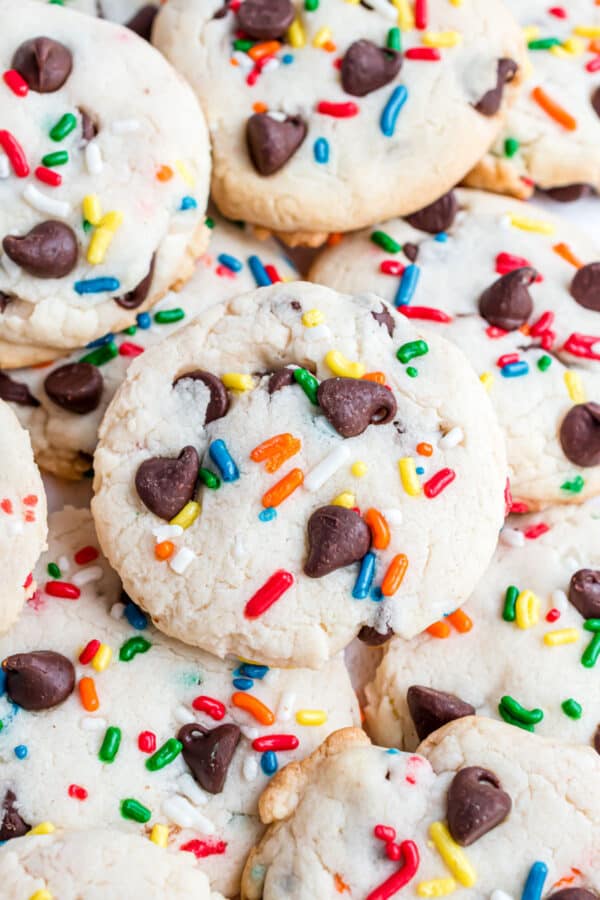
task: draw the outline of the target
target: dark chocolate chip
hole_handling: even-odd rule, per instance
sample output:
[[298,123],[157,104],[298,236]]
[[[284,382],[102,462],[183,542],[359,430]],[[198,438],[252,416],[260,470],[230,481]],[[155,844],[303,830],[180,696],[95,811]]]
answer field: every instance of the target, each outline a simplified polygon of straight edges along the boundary
[[194,723],[183,725],[178,734],[178,739],[183,745],[182,755],[196,781],[203,789],[212,794],[219,794],[223,789],[230,764],[241,736],[240,728],[234,724],[223,724],[211,730]]
[[39,407],[40,403],[31,393],[28,387],[25,383],[18,382],[4,372],[0,372],[0,399],[7,402],[11,402],[23,406]]
[[599,895],[595,892],[593,892],[584,888],[565,888],[549,895],[548,900],[598,900]]
[[121,297],[113,298],[115,302],[122,308],[130,310],[138,308],[146,299],[149,293],[151,286],[154,272],[155,262],[155,255],[153,255],[148,273],[142,281],[131,291]]
[[545,190],[546,195],[557,202],[564,203],[568,203],[573,202],[584,197],[590,196],[594,191],[593,185],[582,183],[578,183]]
[[509,814],[512,806],[511,798],[502,788],[499,780],[493,772],[477,766],[462,768],[455,776],[448,791],[447,800],[447,818],[449,830],[454,840],[462,846],[469,846],[504,821]]
[[[431,234],[437,234],[448,230],[453,223],[458,209],[458,202],[454,191],[450,191],[431,204],[406,217],[406,221],[413,227]],[[403,246],[404,251],[407,256],[406,250],[407,244]]]
[[210,398],[206,408],[204,425],[221,418],[226,415],[229,409],[230,403],[228,392],[220,378],[209,372],[202,370],[194,370],[178,377],[174,382],[174,386],[178,384],[182,381],[188,379],[201,381],[208,389],[210,393]]
[[335,377],[321,381],[317,393],[317,400],[326,417],[336,431],[344,437],[352,437],[363,433],[370,424],[381,425],[392,421],[397,409],[397,404],[393,393],[384,386],[366,380],[340,377]]
[[142,463],[138,469],[135,478],[135,484],[138,495],[147,508],[161,518],[171,520],[194,496],[200,464],[198,453],[193,446],[186,446],[177,458],[161,457],[153,457]]
[[40,93],[50,93],[59,90],[66,81],[72,70],[73,59],[70,50],[62,44],[48,37],[41,36],[25,42],[19,46],[12,59],[12,68],[17,70],[26,82],[31,90]]
[[593,744],[594,748],[599,755],[600,753],[600,723],[596,729],[593,740]]
[[591,103],[592,107],[598,116],[600,117],[600,85],[594,91],[591,96]]
[[378,312],[372,312],[371,315],[379,324],[386,328],[390,337],[393,337],[395,329],[395,321],[390,311],[386,305],[382,303],[382,309]]
[[358,633],[358,639],[362,642],[369,646],[381,646],[389,641],[393,635],[393,629],[388,627],[384,633],[380,632],[376,628],[369,626],[363,626]]
[[560,428],[560,440],[563,451],[570,461],[581,467],[590,467],[600,464],[600,404],[591,402],[573,406],[565,417]]
[[267,176],[273,174],[282,168],[298,149],[306,137],[307,127],[303,119],[299,116],[289,116],[283,121],[279,121],[267,113],[256,113],[248,119],[246,129],[246,139],[249,153],[255,169],[262,175]]
[[83,362],[77,362],[63,365],[53,370],[45,379],[44,388],[49,398],[60,407],[70,412],[82,415],[97,409],[102,396],[104,382],[102,374],[96,366]]
[[284,368],[276,371],[270,376],[268,384],[268,393],[272,394],[277,392],[283,388],[291,385],[295,383],[295,379],[293,374],[293,370],[288,368]]
[[570,292],[572,296],[578,304],[588,309],[595,311],[600,311],[600,262],[593,262],[578,269],[571,283]]
[[318,508],[311,516],[308,523],[308,535],[309,553],[304,569],[305,574],[312,578],[319,578],[362,559],[369,549],[371,540],[370,530],[360,515],[351,509],[333,505]]
[[4,251],[13,261],[31,275],[40,278],[58,278],[66,276],[75,268],[78,257],[78,245],[75,233],[68,225],[58,221],[48,220],[37,225],[27,234],[22,236],[8,235],[4,237],[2,244]]
[[463,717],[475,714],[475,707],[453,694],[418,685],[412,685],[407,692],[407,704],[419,740],[423,740],[433,732],[447,723]]
[[530,267],[522,267],[502,276],[490,285],[481,295],[479,299],[479,310],[482,317],[491,325],[507,331],[514,331],[526,323],[533,311],[533,301],[527,287],[534,282],[537,275],[536,271]]
[[369,40],[361,39],[351,44],[343,58],[341,68],[341,77],[343,89],[349,94],[362,97],[384,86],[393,80],[400,71],[402,64],[402,55],[384,47],[379,47]]
[[27,653],[13,654],[2,661],[2,668],[6,675],[6,691],[11,700],[22,708],[35,711],[48,709],[56,706],[68,698],[73,691],[75,684],[75,670],[71,661],[62,654],[52,651],[35,651]]
[[416,243],[408,242],[403,244],[403,252],[404,254],[410,262],[414,262],[417,260],[419,252],[419,247]]
[[580,569],[572,576],[569,587],[568,596],[571,603],[585,619],[600,618],[600,571],[591,569]]
[[237,11],[238,23],[247,36],[256,40],[271,40],[281,37],[294,20],[295,14],[293,3],[289,0],[244,0]]
[[151,37],[153,23],[158,12],[158,8],[150,3],[141,7],[126,23],[126,27],[134,32],[143,39],[149,42]]
[[6,309],[6,308],[13,298],[9,295],[1,291],[0,292],[0,313],[3,313]]
[[21,817],[16,808],[17,797],[13,791],[9,789],[5,794],[2,806],[2,819],[0,825],[0,842],[6,841],[23,836],[30,830],[31,826]]
[[85,110],[80,107],[78,107],[81,117],[81,121],[82,137],[84,142],[88,143],[94,139],[97,135],[99,130],[97,123],[91,115]]
[[511,82],[514,78],[518,70],[518,66],[513,60],[506,58],[502,58],[498,60],[497,71],[497,82],[495,87],[484,94],[482,98],[474,105],[475,109],[481,114],[487,117],[494,116],[500,109],[502,103],[504,88],[505,84]]

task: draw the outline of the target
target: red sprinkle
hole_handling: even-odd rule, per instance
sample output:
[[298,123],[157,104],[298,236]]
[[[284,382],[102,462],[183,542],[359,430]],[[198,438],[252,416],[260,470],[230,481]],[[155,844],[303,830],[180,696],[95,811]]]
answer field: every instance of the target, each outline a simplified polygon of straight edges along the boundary
[[530,335],[535,337],[541,335],[550,329],[554,322],[555,318],[555,314],[550,311],[545,311],[540,317],[530,328]]
[[405,267],[403,264],[395,260],[385,260],[380,263],[380,271],[384,274],[395,276],[399,276],[403,274]]
[[374,827],[374,836],[378,839],[386,842],[390,842],[395,841],[396,837],[396,830],[392,827],[379,824]]
[[33,573],[30,572],[25,581],[23,585],[23,589],[28,589],[31,585],[33,581]]
[[420,862],[418,847],[413,841],[407,840],[399,844],[403,859],[403,863],[402,867],[368,895],[364,900],[388,900],[392,897],[412,879],[418,870]]
[[399,844],[392,842],[388,842],[385,847],[386,856],[393,861],[397,861],[401,858],[402,854],[401,848]]
[[30,172],[29,166],[23,149],[14,136],[8,130],[0,130],[0,145],[8,157],[14,172],[17,177],[24,178],[28,176]]
[[572,333],[566,341],[563,349],[575,356],[596,360],[600,360],[600,355],[593,350],[594,345],[600,341],[600,337],[596,336],[591,336],[578,333]]
[[237,277],[235,272],[223,265],[219,264],[216,269],[216,274],[220,277],[227,277],[231,279],[235,279]]
[[11,69],[4,72],[3,79],[6,84],[15,95],[21,97],[25,97],[29,91],[29,87],[27,83],[19,73],[15,69]]
[[70,784],[68,790],[68,795],[73,798],[82,801],[87,799],[88,795],[88,791],[84,788],[80,786],[75,784]]
[[184,844],[179,848],[185,852],[192,852],[198,858],[202,858],[214,855],[224,854],[227,847],[227,843],[223,841],[213,843],[197,839],[193,839]]
[[509,353],[501,356],[496,362],[497,367],[501,368],[508,364],[513,363],[519,361],[519,353]]
[[275,572],[265,583],[251,598],[247,603],[245,607],[244,613],[247,618],[254,618],[258,617],[268,610],[291,586],[294,582],[293,574],[281,569]]
[[533,540],[538,538],[549,531],[550,527],[544,522],[540,522],[531,526],[524,530],[524,536],[528,539]]
[[282,282],[282,279],[278,272],[277,268],[274,265],[269,264],[265,265],[265,270],[270,278],[272,283],[278,283]]
[[28,506],[34,507],[38,505],[39,499],[37,495],[31,494],[23,497],[23,505]]
[[278,734],[266,735],[255,739],[252,744],[253,749],[258,752],[273,751],[286,751],[296,749],[299,745],[299,739],[294,735]]
[[119,355],[126,357],[136,357],[140,355],[144,352],[144,348],[132,342],[123,342],[119,348]]
[[[525,258],[504,252],[500,252],[496,258],[496,272],[502,275],[507,274],[517,269],[525,267],[532,267],[530,262]],[[535,283],[543,282],[543,278],[539,272],[536,272]]]
[[444,468],[439,471],[428,480],[423,486],[424,494],[430,499],[435,498],[455,480],[456,474],[451,468]]
[[600,71],[600,55],[597,55],[591,60],[587,63],[585,67],[588,72],[593,73]]
[[409,319],[420,319],[430,321],[435,321],[441,323],[448,323],[452,322],[452,317],[441,310],[434,308],[418,306],[406,305],[397,308],[399,312]]
[[548,13],[553,16],[560,19],[567,19],[567,12],[564,7],[555,6],[548,9]]
[[442,58],[438,48],[418,47],[407,49],[404,55],[408,60],[433,61],[438,61]]
[[504,337],[508,332],[496,326],[489,326],[486,330],[486,335],[491,339],[498,339]]
[[425,30],[427,27],[428,18],[427,5],[427,0],[415,0],[415,25],[418,30]]
[[148,731],[143,731],[138,736],[138,747],[141,752],[148,753],[153,753],[156,749],[157,742],[155,733]]
[[85,546],[75,553],[74,560],[77,565],[84,565],[97,559],[99,555],[98,551],[95,547],[91,546]]
[[45,584],[44,590],[48,595],[59,598],[66,599],[75,600],[80,597],[80,589],[76,586],[70,583],[59,581],[50,581]]
[[546,615],[546,620],[551,623],[557,621],[560,617],[561,614],[559,610],[553,607]]
[[59,187],[62,183],[62,177],[60,173],[43,166],[38,166],[34,173],[36,178],[41,182],[51,187]]
[[14,511],[12,502],[9,499],[5,498],[0,501],[0,509],[8,515],[12,515]]
[[525,514],[529,512],[528,504],[524,502],[515,501],[511,504],[509,512],[512,514]]
[[92,661],[98,650],[101,644],[100,640],[94,639],[88,642],[88,643],[81,652],[79,656],[79,661],[82,665],[86,665]]
[[540,342],[542,349],[549,350],[551,349],[556,338],[556,333],[550,330],[547,331],[542,334]]
[[204,712],[212,718],[218,721],[224,718],[226,711],[226,707],[222,702],[210,697],[201,695],[195,698],[192,703],[192,707],[198,711]]
[[354,102],[346,102],[338,103],[326,101],[320,101],[317,105],[317,112],[324,115],[328,115],[337,118],[347,118],[356,116],[359,112],[359,107]]

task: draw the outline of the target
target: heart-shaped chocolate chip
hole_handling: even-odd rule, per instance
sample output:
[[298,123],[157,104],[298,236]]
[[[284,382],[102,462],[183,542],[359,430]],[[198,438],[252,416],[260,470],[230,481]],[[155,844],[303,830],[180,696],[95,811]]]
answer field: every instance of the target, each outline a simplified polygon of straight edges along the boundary
[[576,273],[571,283],[570,292],[572,296],[578,304],[588,309],[595,311],[600,311],[600,262],[595,262],[581,267]]
[[289,116],[282,121],[266,113],[256,113],[248,119],[246,129],[246,139],[249,153],[253,164],[258,173],[265,176],[273,174],[282,168],[298,149],[306,137],[307,127],[303,119],[299,116]]
[[205,414],[204,424],[207,424],[225,416],[229,409],[230,403],[228,392],[220,378],[209,372],[202,370],[193,370],[178,377],[174,382],[174,386],[188,379],[200,381],[207,387],[210,393],[210,397]]
[[393,393],[384,386],[367,380],[341,377],[335,377],[321,381],[317,393],[317,400],[327,419],[340,435],[346,438],[362,434],[370,424],[383,425],[393,420],[397,410],[397,404]]
[[51,708],[63,702],[72,693],[75,683],[75,670],[70,660],[61,654],[54,651],[35,651],[11,655],[2,661],[2,668],[6,676],[6,692],[13,702],[27,710],[42,710]]
[[423,686],[413,685],[407,690],[407,704],[419,740],[423,740],[439,728],[451,721],[475,714],[475,708],[455,695]]
[[143,462],[137,470],[135,484],[138,495],[147,508],[161,518],[171,520],[194,496],[201,461],[194,446],[186,446],[177,458],[165,457],[153,457]]
[[287,368],[282,368],[272,373],[269,379],[268,386],[268,393],[272,394],[277,392],[285,387],[290,386],[295,383],[293,369]]
[[569,587],[568,596],[570,602],[585,619],[600,618],[600,571],[591,569],[579,569],[571,578]]
[[203,789],[212,794],[219,794],[223,789],[228,770],[241,736],[240,728],[234,724],[223,724],[211,730],[194,723],[183,725],[178,734],[178,739],[183,745],[182,755],[196,781]]
[[545,189],[544,193],[556,202],[565,203],[570,203],[582,198],[594,194],[594,189],[592,185],[584,183],[573,183],[575,184],[565,185],[560,187]]
[[482,317],[491,325],[507,331],[514,331],[526,323],[533,311],[533,301],[527,287],[534,282],[537,275],[536,271],[530,267],[522,267],[502,276],[483,292],[479,299],[479,310]]
[[104,384],[104,378],[97,367],[85,362],[78,362],[61,366],[51,372],[46,378],[44,384],[45,391],[51,400],[63,409],[80,415],[88,413],[96,409],[100,402]]
[[12,66],[25,80],[32,91],[40,93],[51,93],[60,89],[66,81],[72,70],[73,61],[71,51],[61,43],[43,36],[26,41],[17,48],[12,60]]
[[473,107],[481,114],[488,117],[495,115],[500,109],[502,103],[504,88],[505,84],[511,82],[514,78],[518,70],[517,64],[512,60],[508,58],[502,58],[498,60],[497,71],[497,79],[496,86],[484,94],[480,100]]
[[24,236],[6,235],[2,242],[3,249],[10,259],[34,277],[43,278],[60,278],[69,274],[77,264],[78,254],[78,245],[75,233],[67,224],[49,219],[39,224]]
[[2,818],[0,822],[0,842],[6,841],[23,836],[30,830],[31,826],[21,817],[16,808],[17,798],[14,792],[9,789],[5,794],[2,806]]
[[600,895],[584,888],[565,888],[549,895],[548,900],[598,900]]
[[295,14],[294,6],[291,0],[244,0],[237,12],[238,24],[246,35],[256,40],[271,40],[281,37],[294,20]]
[[344,91],[354,96],[364,96],[384,86],[393,80],[401,69],[402,63],[402,55],[396,51],[380,47],[368,40],[362,39],[351,44],[343,58],[341,68],[341,78]]
[[0,371],[0,399],[9,402],[24,406],[38,407],[40,403],[31,393],[26,384],[15,380],[10,376],[5,373]]
[[512,805],[511,797],[502,789],[499,779],[492,771],[476,766],[472,766],[460,770],[454,777],[447,794],[447,818],[449,830],[454,840],[462,846],[469,846],[504,821],[510,812]]
[[593,92],[591,96],[590,100],[592,107],[598,116],[600,117],[600,86],[598,86]]
[[359,640],[369,646],[380,646],[388,642],[391,638],[394,632],[390,627],[387,627],[385,632],[382,633],[372,626],[363,626],[360,630],[357,636]]
[[114,302],[121,307],[129,310],[136,309],[144,303],[149,293],[152,284],[155,264],[155,255],[153,255],[148,273],[140,283],[133,289],[124,295],[114,298]]
[[[405,217],[406,221],[414,228],[432,234],[436,234],[447,231],[453,223],[458,210],[458,202],[454,191],[450,191],[434,202],[410,215]],[[405,244],[403,248],[405,254],[410,259],[407,247],[414,246]],[[417,258],[415,253],[413,260]]]
[[371,539],[370,530],[362,518],[351,509],[333,505],[318,508],[310,517],[307,528],[309,549],[308,559],[304,567],[305,574],[312,578],[320,578],[338,569],[359,561],[369,550]]
[[158,11],[157,7],[150,4],[146,4],[139,9],[126,23],[126,27],[134,32],[143,39],[149,42],[151,37],[152,27]]
[[388,307],[384,304],[379,312],[372,311],[371,314],[378,324],[386,328],[390,337],[393,337],[395,329],[395,321]]
[[560,430],[560,440],[563,451],[570,461],[582,467],[590,467],[600,464],[600,404],[591,402],[573,406],[563,420]]

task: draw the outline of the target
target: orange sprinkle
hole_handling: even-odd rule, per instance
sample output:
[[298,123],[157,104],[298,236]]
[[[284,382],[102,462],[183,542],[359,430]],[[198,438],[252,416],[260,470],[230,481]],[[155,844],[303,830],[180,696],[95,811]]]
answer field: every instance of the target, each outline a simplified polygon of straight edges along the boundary
[[433,449],[432,445],[426,442],[422,442],[417,445],[416,450],[419,455],[427,457],[431,457],[433,453]]
[[43,369],[47,368],[53,364],[54,360],[50,360],[50,361],[43,362],[31,365],[30,368],[36,369]]
[[335,873],[334,878],[334,882],[337,893],[351,892],[349,887],[338,873]]
[[154,551],[156,559],[161,561],[168,560],[172,555],[175,548],[174,543],[168,540],[164,540],[164,541],[157,543]]
[[575,255],[567,244],[561,242],[553,246],[554,253],[556,253],[568,262],[577,268],[582,268],[583,264]]
[[304,477],[303,471],[298,468],[294,468],[273,487],[264,494],[262,499],[262,503],[265,508],[275,507],[281,504],[288,497],[303,483]]
[[281,42],[273,40],[275,41],[267,41],[256,44],[247,51],[247,52],[251,59],[255,62],[276,54],[281,47]]
[[427,633],[433,637],[441,639],[447,639],[450,635],[451,631],[450,627],[446,621],[442,620],[434,623],[426,629]]
[[336,44],[330,40],[328,40],[321,45],[323,50],[327,52],[335,52],[337,48]]
[[530,327],[528,323],[525,323],[525,324],[519,327],[519,332],[526,336],[530,336]]
[[559,880],[552,886],[552,890],[556,889],[566,884],[567,885],[572,884],[576,877],[582,875],[582,871],[575,867],[571,867],[571,872],[574,873],[570,876],[566,876]]
[[385,596],[392,596],[399,588],[403,580],[408,567],[408,559],[405,554],[398,554],[392,560],[385,574],[381,587],[382,594]]
[[244,710],[253,716],[261,725],[270,726],[275,722],[275,716],[271,710],[257,698],[243,691],[233,693],[231,700],[232,704],[238,708]]
[[451,614],[447,616],[448,620],[459,633],[467,633],[473,628],[473,623],[471,619],[460,607]]
[[168,182],[172,178],[174,173],[170,166],[166,165],[162,165],[157,171],[156,175],[156,179],[162,182]]
[[600,39],[597,38],[590,40],[588,47],[588,51],[596,54],[600,53]]
[[377,372],[366,373],[362,376],[362,380],[366,380],[372,382],[385,386],[386,380],[385,374],[377,371]]
[[26,510],[24,514],[24,521],[28,523],[31,523],[36,521],[35,514],[36,513],[32,510]]
[[258,101],[253,104],[253,111],[256,113],[266,113],[268,110],[268,106],[263,102]]
[[343,239],[343,233],[338,233],[332,232],[334,233],[330,233],[327,239],[327,246],[337,246]]
[[364,519],[371,531],[373,540],[373,544],[376,549],[384,549],[389,545],[390,539],[390,532],[388,524],[383,514],[376,509],[370,508],[365,515]]
[[285,461],[297,453],[301,448],[301,441],[289,433],[284,433],[268,439],[253,449],[250,454],[250,458],[256,462],[261,462],[266,460],[265,468],[267,472],[272,473],[278,470]]
[[230,58],[230,63],[231,65],[236,67],[240,65],[239,64],[238,61],[234,58]]
[[83,677],[79,683],[79,690],[81,702],[86,711],[93,712],[99,708],[99,703],[93,678],[89,677]]
[[577,122],[575,118],[548,95],[540,86],[534,88],[531,95],[533,100],[553,119],[567,130],[572,131],[577,130]]
[[38,499],[37,495],[28,495],[23,498],[23,505],[35,507],[38,503]]

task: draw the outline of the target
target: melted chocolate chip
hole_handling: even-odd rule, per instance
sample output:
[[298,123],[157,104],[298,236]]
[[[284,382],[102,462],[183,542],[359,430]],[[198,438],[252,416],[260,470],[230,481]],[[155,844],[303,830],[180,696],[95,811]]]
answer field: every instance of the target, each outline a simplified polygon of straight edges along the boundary
[[256,40],[271,40],[281,37],[294,20],[295,14],[293,3],[289,0],[244,0],[237,12],[239,26],[244,31],[246,35]]
[[590,467],[600,464],[600,404],[590,402],[574,406],[567,414],[560,427],[560,440],[563,451],[570,461],[582,467]]
[[591,569],[580,569],[572,576],[569,587],[568,596],[571,603],[585,619],[600,618],[600,571]]
[[518,70],[518,66],[513,60],[506,58],[502,58],[498,60],[497,73],[497,82],[495,87],[484,94],[482,98],[474,105],[475,109],[481,114],[487,117],[495,115],[500,109],[502,103],[504,88],[505,84],[511,82],[514,78]]
[[273,174],[282,168],[298,149],[306,137],[307,131],[307,125],[300,116],[289,116],[283,121],[279,121],[267,113],[256,113],[248,119],[246,129],[246,139],[249,153],[253,164],[257,172],[264,176]]
[[27,653],[15,654],[8,657],[1,664],[6,676],[6,691],[11,700],[22,708],[35,711],[49,709],[63,702],[73,691],[75,684],[75,671],[72,662],[61,654],[53,651],[35,651]]
[[30,830],[31,826],[21,817],[16,808],[17,797],[13,791],[9,789],[5,794],[2,806],[2,819],[0,825],[0,842],[6,841],[23,836]]
[[270,376],[268,384],[268,393],[272,394],[277,392],[283,388],[291,385],[295,383],[295,379],[293,374],[293,370],[288,368],[284,368],[276,371]]
[[149,42],[151,37],[153,23],[158,12],[158,7],[148,4],[140,8],[126,23],[126,27],[133,31],[143,39]]
[[533,268],[523,267],[503,275],[485,290],[479,298],[479,310],[482,317],[491,325],[507,331],[514,331],[526,323],[533,311],[533,301],[527,287],[534,282],[537,274]]
[[447,723],[463,717],[475,714],[475,707],[453,694],[418,685],[412,685],[407,692],[407,703],[419,740],[423,740],[433,732]]
[[395,329],[395,321],[390,311],[386,305],[382,303],[382,309],[378,312],[371,311],[372,316],[378,323],[378,324],[386,328],[390,337],[393,337]]
[[186,446],[177,458],[161,457],[150,458],[142,463],[138,469],[135,478],[135,484],[138,495],[147,508],[159,517],[169,521],[191,500],[194,495],[200,464],[198,453],[193,446]]
[[[437,234],[448,230],[453,223],[458,210],[458,202],[454,191],[450,191],[431,204],[404,218],[412,227],[431,234]],[[408,256],[406,249],[407,245],[403,245],[404,253]]]
[[45,379],[44,388],[49,398],[60,407],[70,412],[82,415],[97,409],[102,396],[104,381],[102,375],[97,367],[85,362],[64,364],[52,371]]
[[600,753],[600,723],[595,732],[593,740],[593,744],[594,748],[599,755]]
[[548,900],[598,900],[599,895],[595,892],[593,892],[584,888],[565,888],[549,895]]
[[384,633],[380,632],[376,628],[369,626],[363,626],[358,633],[358,639],[362,642],[369,646],[380,646],[386,643],[390,640],[394,633],[392,629],[388,627]]
[[31,275],[40,278],[60,278],[66,276],[75,268],[78,257],[78,245],[75,233],[68,225],[58,221],[49,220],[36,225],[28,234],[21,236],[8,235],[3,238],[2,246],[9,258]]
[[209,372],[202,370],[195,370],[178,377],[174,382],[174,386],[187,379],[201,381],[208,389],[210,393],[210,398],[206,410],[204,424],[207,424],[225,416],[229,409],[230,403],[228,392],[220,378]]
[[594,191],[593,185],[582,183],[578,183],[545,190],[546,195],[557,202],[564,203],[568,203],[573,202],[584,197],[590,196]]
[[460,770],[455,776],[448,791],[447,800],[447,818],[449,830],[454,840],[462,846],[469,846],[504,821],[509,814],[512,806],[511,798],[502,788],[499,780],[493,772],[476,766],[471,766]]
[[381,425],[392,421],[397,410],[397,404],[393,393],[385,387],[376,383],[360,379],[337,377],[322,381],[317,392],[317,400],[327,419],[340,435],[347,438],[363,433],[369,425]]
[[600,311],[600,262],[593,262],[578,269],[572,281],[570,289],[571,295],[579,305],[588,309],[595,311]]
[[419,247],[416,243],[408,242],[403,244],[403,252],[406,257],[410,262],[414,262],[417,260],[419,252]]
[[362,97],[384,86],[393,80],[400,71],[402,64],[402,55],[384,47],[379,47],[369,40],[361,39],[351,44],[343,58],[341,68],[341,78],[344,91],[354,96]]
[[600,117],[600,86],[595,89],[595,90],[592,94],[590,100],[592,107],[598,116]]
[[369,550],[371,539],[370,530],[362,518],[353,509],[331,505],[319,508],[311,516],[308,523],[308,535],[309,553],[304,569],[305,574],[312,578],[320,578],[338,569],[359,561]]
[[212,794],[219,794],[223,789],[228,771],[241,735],[240,728],[234,724],[224,724],[210,730],[195,723],[183,725],[178,734],[178,739],[183,745],[182,755],[196,781],[203,789]]
[[121,307],[130,310],[138,308],[146,299],[149,293],[151,286],[154,272],[155,262],[155,255],[153,255],[148,273],[145,277],[133,290],[122,296],[117,298],[113,298],[115,303]]
[[23,406],[39,407],[40,403],[31,393],[28,387],[25,383],[18,382],[5,373],[0,371],[0,400],[14,403]]
[[20,45],[12,58],[12,66],[25,80],[32,91],[40,93],[51,93],[60,89],[66,81],[72,70],[73,61],[71,52],[66,46],[50,38],[41,36],[27,41]]

